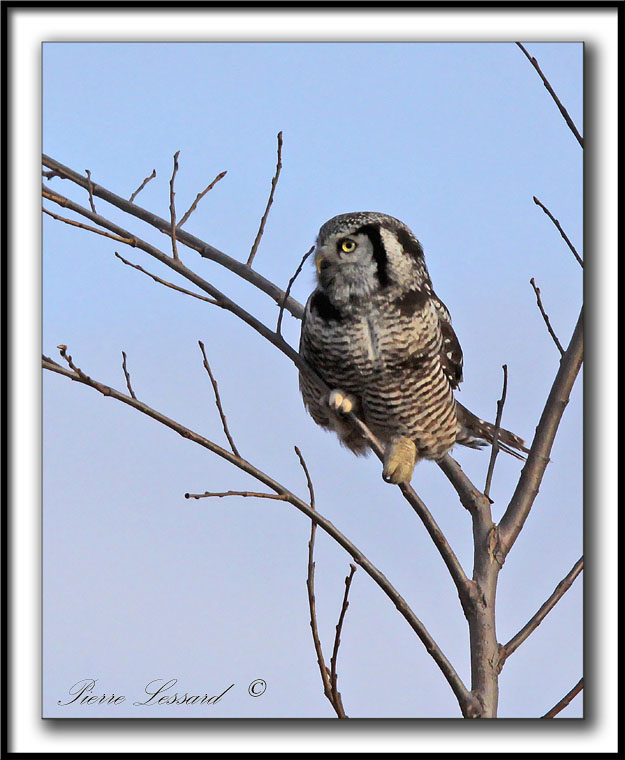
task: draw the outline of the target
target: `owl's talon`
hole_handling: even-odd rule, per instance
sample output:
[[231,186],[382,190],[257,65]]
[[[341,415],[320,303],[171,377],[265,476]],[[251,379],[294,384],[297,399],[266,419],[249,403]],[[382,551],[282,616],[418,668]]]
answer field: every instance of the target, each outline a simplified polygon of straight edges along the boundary
[[353,411],[355,406],[355,401],[354,397],[339,390],[335,388],[329,395],[328,403],[332,410],[340,414],[347,414]]
[[404,482],[409,483],[412,477],[417,457],[417,451],[415,443],[412,440],[405,437],[400,437],[392,440],[386,448],[384,456],[383,471],[383,478],[386,482],[397,484]]

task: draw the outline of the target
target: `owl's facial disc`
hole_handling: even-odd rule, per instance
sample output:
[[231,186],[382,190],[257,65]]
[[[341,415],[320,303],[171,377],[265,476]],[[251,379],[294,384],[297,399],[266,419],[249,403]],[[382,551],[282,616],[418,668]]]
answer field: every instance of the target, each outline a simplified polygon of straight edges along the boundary
[[348,269],[355,265],[362,265],[363,261],[369,257],[367,250],[367,237],[361,234],[336,234],[325,240],[322,244],[318,242],[315,254],[315,263],[318,274],[331,267],[340,267]]
[[336,305],[355,299],[366,298],[379,284],[376,277],[377,265],[374,259],[371,239],[365,230],[344,227],[318,240],[315,255],[315,261],[319,286]]

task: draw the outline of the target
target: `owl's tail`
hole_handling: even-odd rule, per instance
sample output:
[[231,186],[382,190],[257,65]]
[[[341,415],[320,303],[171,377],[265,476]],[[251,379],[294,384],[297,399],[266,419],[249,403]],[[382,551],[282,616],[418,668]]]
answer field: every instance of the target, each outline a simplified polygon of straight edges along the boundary
[[[456,410],[458,425],[457,443],[473,448],[480,448],[493,442],[495,430],[495,426],[479,418],[456,400]],[[500,449],[522,461],[530,450],[525,447],[523,439],[501,427],[498,434],[498,444]]]

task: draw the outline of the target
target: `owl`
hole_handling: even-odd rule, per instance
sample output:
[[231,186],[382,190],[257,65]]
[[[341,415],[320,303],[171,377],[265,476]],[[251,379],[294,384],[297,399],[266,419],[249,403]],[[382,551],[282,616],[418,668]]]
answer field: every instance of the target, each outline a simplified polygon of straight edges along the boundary
[[[408,227],[396,218],[377,212],[357,212],[338,215],[321,226],[314,249],[318,284],[306,303],[299,346],[301,355],[328,387],[324,389],[312,374],[300,371],[299,382],[304,403],[316,423],[337,433],[341,442],[356,454],[367,454],[369,445],[350,418],[350,411],[363,421],[384,446],[383,477],[389,483],[409,482],[418,459],[440,460],[455,444],[478,448],[493,440],[494,426],[476,417],[453,397],[463,377],[463,356],[447,308],[434,292],[421,245]],[[499,432],[499,447],[518,457],[526,450],[521,439],[503,428]]]

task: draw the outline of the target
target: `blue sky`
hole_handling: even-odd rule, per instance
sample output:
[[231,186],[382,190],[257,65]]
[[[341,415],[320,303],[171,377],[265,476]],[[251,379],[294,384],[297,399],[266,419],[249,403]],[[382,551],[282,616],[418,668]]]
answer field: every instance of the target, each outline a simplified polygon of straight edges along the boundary
[[[422,242],[435,289],[449,307],[465,356],[465,379],[459,399],[481,416],[494,417],[505,362],[510,372],[504,424],[530,441],[560,358],[544,326],[528,279],[535,277],[556,332],[566,345],[579,313],[583,273],[532,195],[548,205],[580,252],[582,237],[582,152],[529,62],[512,43],[91,43],[45,43],[43,51],[43,151],[126,198],[154,168],[158,173],[136,202],[167,218],[173,153],[180,150],[176,195],[179,215],[218,172],[228,171],[184,227],[234,257],[246,260],[264,208],[276,160],[276,133],[284,132],[283,171],[254,268],[284,288],[325,219],[354,209],[384,211],[404,220]],[[115,717],[250,717],[332,717],[331,708],[323,696],[309,629],[305,582],[309,525],[303,516],[282,502],[229,499],[186,501],[184,492],[259,489],[249,477],[128,408],[48,372],[44,378],[44,716],[114,717],[109,707],[59,707],[73,683],[97,677],[97,691],[128,695]],[[292,445],[302,449],[315,483],[317,507],[362,549],[402,593],[468,683],[468,634],[453,585],[423,528],[396,490],[382,482],[377,459],[356,459],[308,418],[299,397],[296,372],[289,361],[228,313],[165,289],[117,261],[114,251],[164,277],[165,269],[139,252],[45,218],[43,226],[43,352],[55,356],[57,344],[66,343],[77,364],[92,376],[122,389],[121,350],[125,350],[137,397],[221,444],[224,438],[196,341],[203,340],[241,454],[304,498],[307,488]],[[459,717],[454,697],[419,641],[363,571],[356,572],[340,650],[339,677],[346,712],[355,717]],[[497,635],[503,644],[527,621],[582,553],[581,384],[577,383],[535,507],[499,578]],[[551,615],[508,661],[501,676],[500,717],[533,717],[547,711],[582,676],[581,578]],[[470,521],[438,467],[428,461],[419,465],[412,481],[469,571],[472,555]],[[528,43],[582,133],[582,45],[577,43]],[[324,535],[317,535],[317,612],[328,657],[350,558]],[[271,326],[278,316],[274,302],[222,269],[183,248],[182,260]],[[218,693],[236,684],[214,708],[134,707],[149,680],[177,678],[179,691]],[[500,518],[517,479],[519,464],[501,456],[492,489],[494,517]],[[461,449],[453,454],[476,484],[483,485],[489,455]],[[293,295],[303,303],[314,284],[311,264],[294,284]],[[131,229],[167,251],[167,239],[138,222]],[[85,194],[57,178],[50,185],[85,204]],[[260,677],[269,685],[262,698],[250,699],[246,685]],[[284,335],[297,346],[300,323],[285,315]],[[124,225],[121,214],[96,200],[97,209]],[[578,698],[563,715],[579,718],[583,701]]]

